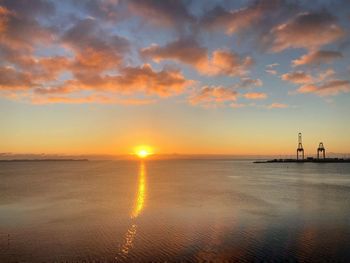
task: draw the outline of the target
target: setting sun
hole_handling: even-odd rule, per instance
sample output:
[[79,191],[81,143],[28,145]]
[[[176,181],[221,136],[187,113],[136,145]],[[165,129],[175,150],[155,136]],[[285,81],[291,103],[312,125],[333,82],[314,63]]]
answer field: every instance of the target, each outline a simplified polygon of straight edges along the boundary
[[140,146],[136,148],[135,153],[139,158],[145,158],[152,154],[152,151],[150,147],[148,146]]

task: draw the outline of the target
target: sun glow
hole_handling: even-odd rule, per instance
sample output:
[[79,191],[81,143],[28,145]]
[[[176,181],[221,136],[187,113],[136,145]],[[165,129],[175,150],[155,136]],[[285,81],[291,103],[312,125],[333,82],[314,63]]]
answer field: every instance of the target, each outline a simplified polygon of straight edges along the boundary
[[140,146],[135,149],[135,154],[140,158],[145,158],[152,154],[152,151],[150,147],[148,146]]

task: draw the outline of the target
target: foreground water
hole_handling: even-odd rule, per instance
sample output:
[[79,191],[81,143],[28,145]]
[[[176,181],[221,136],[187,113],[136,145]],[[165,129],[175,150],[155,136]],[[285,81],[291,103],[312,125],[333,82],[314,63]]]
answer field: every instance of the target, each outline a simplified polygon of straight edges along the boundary
[[0,163],[0,262],[56,262],[191,261],[286,261],[337,261],[350,262],[350,164],[321,164],[313,163],[297,164],[255,164],[247,160],[170,160],[166,161],[145,161],[34,162]]

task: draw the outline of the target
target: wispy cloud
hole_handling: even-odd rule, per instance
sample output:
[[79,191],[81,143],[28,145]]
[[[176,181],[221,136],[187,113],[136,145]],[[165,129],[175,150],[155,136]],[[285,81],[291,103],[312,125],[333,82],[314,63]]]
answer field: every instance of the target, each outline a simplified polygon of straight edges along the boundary
[[339,94],[340,93],[345,93],[350,92],[350,81],[346,80],[342,80],[336,79],[335,80],[331,80],[319,85],[315,84],[304,85],[300,87],[297,91],[300,93],[312,93],[316,94],[320,96],[334,96]]
[[271,104],[267,106],[265,106],[269,109],[281,109],[288,108],[289,106],[289,105],[282,103],[278,103],[276,102]]
[[246,99],[258,100],[265,99],[267,98],[267,94],[265,93],[255,92],[251,92],[253,93],[247,93],[243,95]]
[[298,59],[292,61],[293,66],[312,65],[318,65],[332,63],[334,60],[339,59],[343,57],[342,53],[337,51],[333,51],[319,50],[320,51],[311,52],[305,55],[304,55]]
[[309,83],[313,81],[313,80],[312,76],[302,71],[298,71],[294,72],[288,73],[282,75],[281,78],[283,80],[298,84],[300,84]]
[[238,92],[230,88],[228,88],[220,86],[204,86],[199,90],[197,91],[189,98],[189,102],[193,105],[211,106],[212,105],[220,104],[225,102],[236,101],[238,96]]

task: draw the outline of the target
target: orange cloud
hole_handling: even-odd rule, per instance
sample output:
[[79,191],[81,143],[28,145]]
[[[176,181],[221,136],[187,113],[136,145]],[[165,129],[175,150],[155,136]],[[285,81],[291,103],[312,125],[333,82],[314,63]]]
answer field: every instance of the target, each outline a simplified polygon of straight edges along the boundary
[[340,93],[345,93],[350,92],[350,81],[346,80],[341,80],[337,79],[335,80],[331,80],[326,82],[326,83],[319,85],[314,84],[304,85],[300,87],[297,91],[299,93],[313,93],[320,96],[334,96],[339,94]]
[[97,75],[106,70],[117,69],[122,64],[124,55],[129,51],[129,43],[126,39],[113,34],[109,34],[102,29],[96,20],[87,18],[89,19],[80,20],[66,31],[62,39],[63,43],[74,52],[74,60],[69,69],[75,74],[77,78],[86,77],[85,75]]
[[11,13],[7,8],[0,6],[0,33],[4,32],[6,29],[9,17],[8,19],[8,17]]
[[58,75],[64,71],[68,70],[71,62],[67,58],[63,57],[56,57],[36,58],[30,55],[18,54],[17,58],[14,54],[8,54],[7,61],[17,66],[14,67],[10,66],[0,67],[0,73],[1,89],[5,90],[18,89],[29,89],[38,87],[45,86],[47,82],[54,81],[58,78]]
[[204,28],[211,30],[216,29],[224,29],[228,35],[241,31],[258,23],[264,14],[266,10],[274,8],[274,4],[271,4],[271,2],[263,1],[256,1],[255,4],[248,7],[235,10],[228,11],[219,6],[218,6],[205,15],[201,22]]
[[281,103],[273,103],[267,106],[268,109],[281,108],[288,108],[289,106],[289,105]]
[[318,77],[316,78],[320,81],[322,81],[332,78],[334,78],[336,73],[335,72],[333,69],[330,68],[323,71],[320,71]]
[[81,104],[86,103],[107,104],[111,104],[134,105],[145,105],[154,103],[156,101],[153,99],[122,99],[114,98],[110,96],[105,96],[94,94],[96,95],[93,95],[82,97],[55,96],[43,97],[32,97],[31,99],[31,103],[36,104]]
[[333,62],[334,60],[342,58],[342,53],[335,51],[330,51],[318,50],[320,51],[313,52],[307,53],[309,54],[304,55],[298,59],[292,61],[293,66],[309,65],[313,65],[315,64],[317,65],[329,63]]
[[295,71],[297,72],[287,73],[282,75],[281,78],[283,80],[298,84],[303,84],[312,82],[313,80],[312,76],[305,73],[306,72],[299,71]]
[[[117,74],[108,74],[102,75],[96,74],[92,75],[84,74],[78,75],[77,78],[70,79],[58,84],[56,83],[48,84],[50,79],[56,77],[59,71],[70,69],[71,62],[57,58],[57,62],[67,62],[66,68],[59,63],[55,64],[55,58],[51,59],[41,59],[36,61],[35,65],[28,67],[35,73],[21,71],[12,67],[0,67],[0,90],[7,91],[19,90],[33,92],[36,96],[36,101],[61,102],[71,103],[73,102],[78,103],[94,101],[98,100],[101,101],[101,97],[75,98],[61,96],[62,94],[79,93],[83,91],[98,92],[103,91],[111,93],[128,94],[142,93],[148,96],[156,95],[160,97],[165,97],[177,95],[183,93],[187,87],[193,84],[194,82],[185,78],[179,70],[170,68],[159,71],[154,71],[151,66],[146,64],[140,67],[130,67],[120,68]],[[115,101],[115,103],[124,103],[121,101]],[[41,95],[42,99],[38,99]]]
[[57,87],[45,88],[37,89],[37,93],[44,94],[51,94],[75,92],[87,90],[94,91],[104,91],[114,93],[126,94],[143,93],[147,95],[156,95],[162,97],[166,97],[181,94],[188,86],[193,84],[193,81],[186,79],[179,70],[173,69],[164,69],[160,71],[154,71],[150,65],[146,64],[140,67],[126,67],[119,70],[119,74],[115,75],[93,76],[84,75],[80,76],[80,79],[69,80]]
[[33,86],[36,85],[32,82],[32,78],[30,74],[25,72],[17,71],[15,68],[11,67],[0,67],[0,90],[25,90],[29,89]]
[[188,38],[186,39],[180,39],[170,43],[162,47],[157,45],[153,45],[147,48],[141,49],[140,53],[142,57],[151,59],[157,62],[168,59],[178,61],[195,67],[201,74],[213,76],[222,75],[235,76],[244,75],[253,63],[253,59],[248,56],[243,58],[234,52],[220,49],[213,51],[210,59],[207,49],[202,47],[193,39]]
[[[129,93],[132,92],[143,92],[147,94],[156,95],[161,97],[165,97],[182,93],[189,85],[193,84],[193,82],[186,79],[179,70],[173,69],[164,69],[158,72],[154,71],[150,65],[146,64],[140,67],[127,67],[120,70],[121,75],[115,76],[107,76],[103,78],[104,83],[106,88],[111,91],[116,91]],[[104,84],[100,87],[104,88]]]
[[249,56],[242,58],[236,53],[225,50],[215,50],[213,53],[211,58],[204,63],[198,65],[197,68],[198,71],[203,74],[213,76],[221,75],[236,76],[241,76],[247,73],[247,70],[251,67],[253,63],[253,59]]
[[246,99],[251,99],[256,100],[263,99],[267,98],[267,94],[265,93],[260,93],[254,92],[252,93],[247,93],[243,95]]
[[322,46],[333,42],[344,36],[345,34],[344,30],[336,23],[336,19],[330,14],[324,12],[322,13],[301,13],[294,18],[272,29],[272,33],[274,37],[271,49],[274,52],[279,52],[289,48],[294,48],[317,49]]
[[231,102],[230,107],[235,108],[242,108],[248,106],[246,104],[238,103],[232,103]]
[[26,16],[22,15],[16,11],[9,10],[6,7],[0,6],[0,29],[1,37],[0,41],[3,46],[23,52],[23,50],[29,51],[33,49],[33,45],[40,43],[42,44],[46,44],[52,41],[52,33],[49,29],[42,26],[35,19],[30,16]]
[[207,49],[202,47],[193,39],[188,38],[186,39],[179,39],[173,42],[171,42],[166,45],[162,47],[158,45],[153,45],[149,47],[145,48],[140,51],[141,56],[145,58],[150,58],[159,63],[161,60],[170,59],[176,60],[188,64],[193,65],[197,65],[204,62],[207,58],[208,54],[207,53]]
[[214,105],[218,103],[222,103],[228,101],[236,101],[238,96],[238,93],[234,90],[220,86],[204,86],[192,96],[189,99],[189,101],[192,105],[196,105],[200,104],[206,106]]

